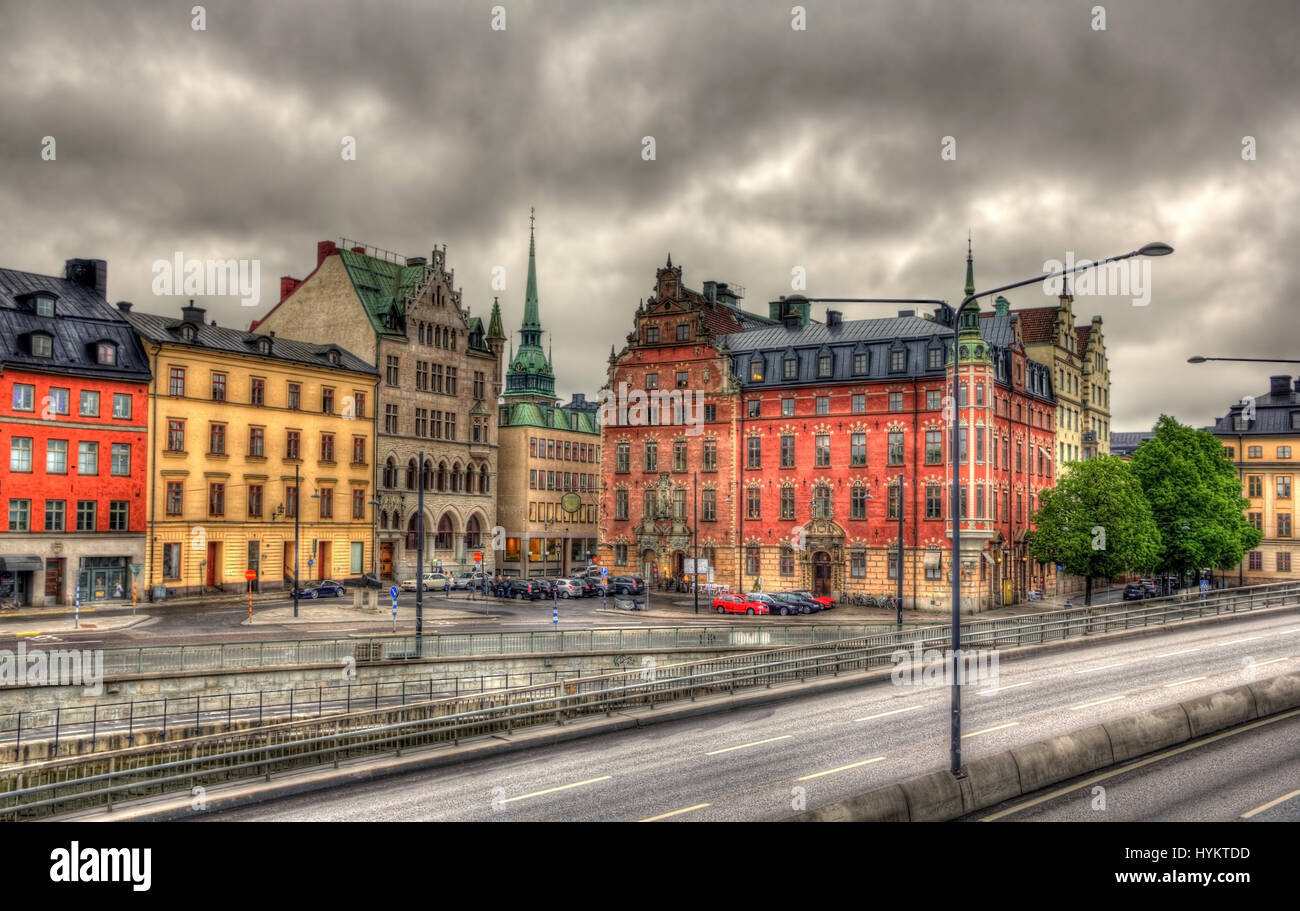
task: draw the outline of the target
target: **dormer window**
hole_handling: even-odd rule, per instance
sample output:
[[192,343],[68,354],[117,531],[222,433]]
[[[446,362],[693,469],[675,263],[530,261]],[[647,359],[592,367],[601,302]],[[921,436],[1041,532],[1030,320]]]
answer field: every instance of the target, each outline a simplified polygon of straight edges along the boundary
[[196,328],[191,324],[187,323],[181,326],[181,330],[182,338],[189,343],[193,343],[196,338]]
[[39,294],[34,297],[36,315],[44,317],[53,317],[55,314],[55,299],[50,295]]
[[112,366],[116,365],[116,345],[105,342],[96,343],[96,362],[101,365]]
[[338,351],[332,349],[328,352],[327,356],[329,363],[333,365],[338,365],[340,362],[340,356]]
[[270,355],[272,345],[270,339],[263,338],[258,341],[258,350],[261,355]]
[[32,355],[36,357],[49,358],[53,357],[53,351],[52,336],[42,333],[34,333],[31,337],[31,347]]

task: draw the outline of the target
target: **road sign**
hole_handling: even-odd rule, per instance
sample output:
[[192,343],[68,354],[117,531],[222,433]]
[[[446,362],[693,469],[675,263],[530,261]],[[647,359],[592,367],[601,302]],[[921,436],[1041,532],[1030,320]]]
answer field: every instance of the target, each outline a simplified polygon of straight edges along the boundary
[[393,599],[396,600],[398,596],[398,590],[397,586],[392,586],[390,589],[390,594]]
[[481,552],[475,552],[474,558],[476,563],[481,563],[483,559],[483,556]]
[[133,574],[138,577],[141,572],[143,568],[144,564],[140,563],[131,563],[130,567]]
[[1059,574],[1059,572],[1063,572],[1065,566],[1057,564],[1059,565],[1056,566],[1056,570]]
[[608,576],[608,567],[601,567],[601,575],[602,579],[606,579]]
[[250,582],[256,580],[257,576],[257,572],[252,569],[248,569],[245,573],[245,579]]

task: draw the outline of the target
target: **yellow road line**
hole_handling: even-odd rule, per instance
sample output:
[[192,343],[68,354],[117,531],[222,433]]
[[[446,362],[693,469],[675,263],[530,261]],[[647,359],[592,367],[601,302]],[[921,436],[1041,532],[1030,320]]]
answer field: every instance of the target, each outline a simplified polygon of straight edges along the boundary
[[1256,815],[1265,811],[1300,794],[1300,788],[1275,799],[1241,815],[1241,819],[1249,819]]
[[653,822],[712,806],[710,803],[702,803],[693,806],[677,810],[640,820],[640,822]]
[[609,780],[613,776],[607,775],[604,776],[570,784],[559,786],[506,799],[502,803],[507,803],[521,800],[578,787],[602,781]]
[[41,631],[33,631],[31,632],[23,632],[15,633],[15,637],[19,638],[24,637],[36,636],[41,635]]
[[796,781],[805,781],[831,774],[875,763],[884,760],[885,756],[880,756],[864,760],[847,765],[797,778]]
[[706,756],[716,755],[746,748],[778,741],[786,739],[790,739],[793,735],[783,735],[776,737],[713,751],[707,752]]

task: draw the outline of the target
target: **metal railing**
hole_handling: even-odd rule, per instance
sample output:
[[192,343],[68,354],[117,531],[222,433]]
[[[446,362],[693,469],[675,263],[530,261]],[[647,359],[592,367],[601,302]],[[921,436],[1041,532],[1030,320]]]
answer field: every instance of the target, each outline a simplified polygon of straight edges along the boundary
[[[941,647],[950,641],[951,626],[941,625],[762,652],[738,654],[659,668],[650,667],[389,708],[375,708],[185,739],[78,758],[37,763],[0,772],[0,817],[26,818],[166,794],[308,768],[439,745],[545,723],[562,725],[576,719],[726,693],[890,666],[898,649]],[[1138,607],[1117,606],[1074,609],[1024,617],[962,624],[968,649],[1034,644],[1111,631],[1164,624],[1197,617],[1296,604],[1300,583],[1284,583],[1213,597],[1140,602]]]

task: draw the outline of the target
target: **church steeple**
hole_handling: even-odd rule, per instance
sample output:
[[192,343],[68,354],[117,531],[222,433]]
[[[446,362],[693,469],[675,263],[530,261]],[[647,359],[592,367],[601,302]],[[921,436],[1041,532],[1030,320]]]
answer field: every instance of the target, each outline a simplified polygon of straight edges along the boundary
[[521,327],[522,345],[540,345],[541,326],[539,316],[535,253],[535,209],[530,209],[530,238],[524,319]]
[[555,381],[550,359],[541,346],[542,327],[540,322],[536,270],[535,210],[530,210],[530,232],[528,270],[525,298],[525,309],[520,331],[520,346],[511,355],[506,377],[505,397],[519,397],[553,403],[555,396]]
[[967,296],[974,294],[976,290],[973,277],[973,259],[970,233],[968,231],[968,251],[966,277],[965,294]]

